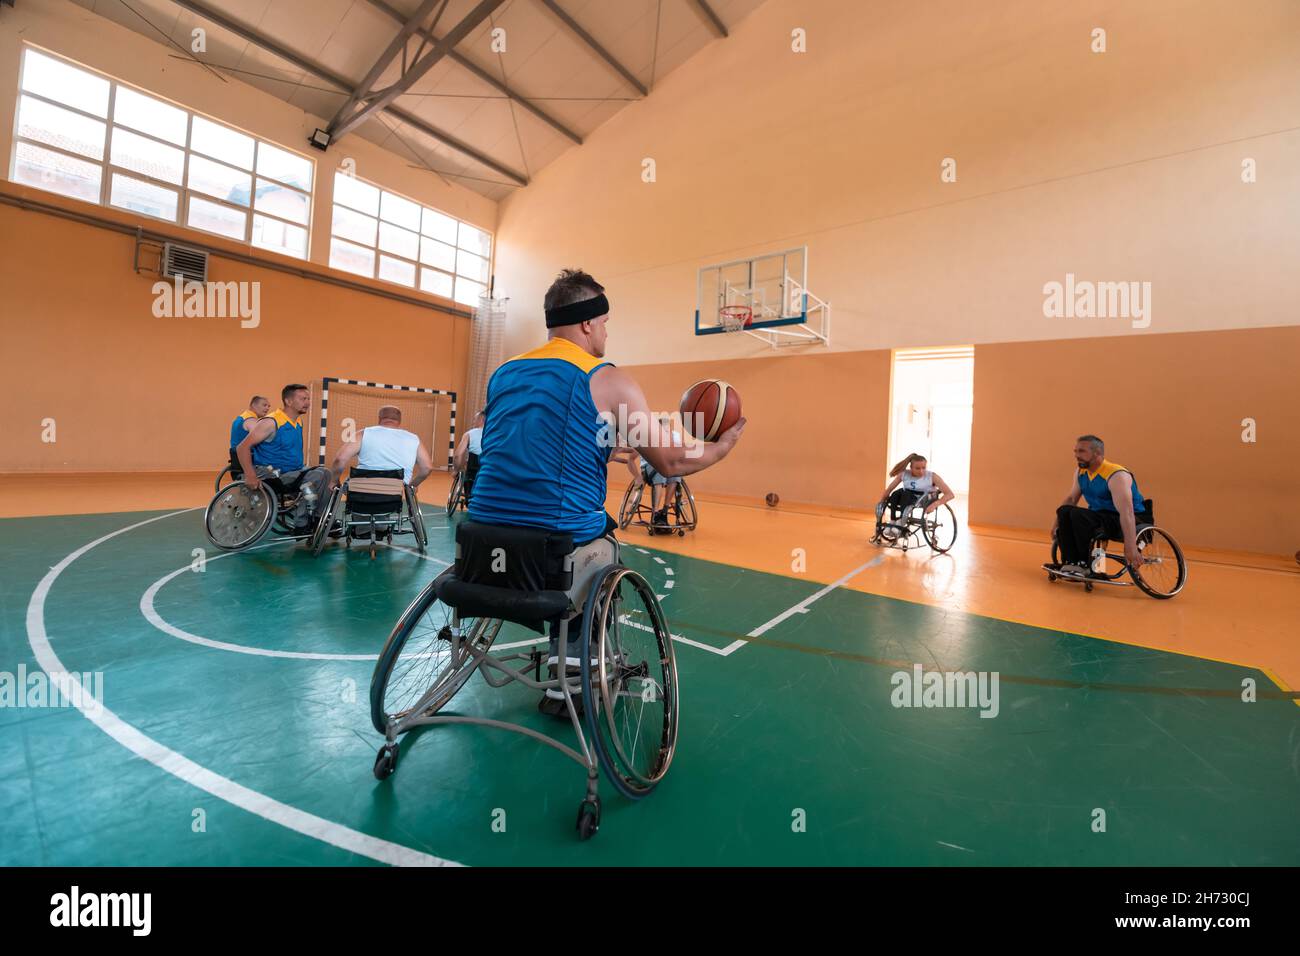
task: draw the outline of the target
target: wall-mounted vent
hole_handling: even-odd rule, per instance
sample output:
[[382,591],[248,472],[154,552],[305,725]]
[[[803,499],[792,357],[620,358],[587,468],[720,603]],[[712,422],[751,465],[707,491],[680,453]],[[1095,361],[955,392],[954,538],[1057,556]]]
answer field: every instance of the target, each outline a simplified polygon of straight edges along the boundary
[[161,264],[161,274],[171,277],[179,277],[184,281],[191,281],[203,283],[207,282],[208,253],[202,250],[174,243],[168,242],[163,245]]

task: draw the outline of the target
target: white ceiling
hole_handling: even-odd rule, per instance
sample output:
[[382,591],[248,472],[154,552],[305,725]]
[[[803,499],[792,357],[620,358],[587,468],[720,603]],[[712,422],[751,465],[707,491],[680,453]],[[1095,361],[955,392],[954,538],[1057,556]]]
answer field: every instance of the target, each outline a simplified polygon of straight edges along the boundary
[[[505,0],[488,19],[476,27],[455,47],[457,53],[500,81],[583,139],[641,94],[539,0]],[[582,147],[452,59],[444,57],[392,104],[527,180],[569,148]],[[201,0],[252,33],[357,85],[399,32],[400,24],[379,7],[384,2],[406,18],[420,6],[421,0]],[[168,38],[188,51],[191,32],[198,25],[208,30],[205,62],[327,121],[337,113],[347,96],[333,85],[169,0],[73,0],[80,5],[161,43]],[[717,35],[694,0],[558,0],[558,5],[648,89],[709,43],[729,41]],[[507,175],[385,112],[363,123],[355,132],[414,164],[430,167],[448,179],[498,201],[519,187]],[[708,0],[708,4],[729,30],[765,0]],[[477,0],[447,0],[432,32],[443,37],[476,6]],[[399,79],[401,56],[383,72],[376,86],[383,88]],[[494,53],[490,48],[492,28],[505,28],[506,52]],[[424,40],[417,34],[407,44],[408,64]],[[423,25],[432,23],[440,2]]]

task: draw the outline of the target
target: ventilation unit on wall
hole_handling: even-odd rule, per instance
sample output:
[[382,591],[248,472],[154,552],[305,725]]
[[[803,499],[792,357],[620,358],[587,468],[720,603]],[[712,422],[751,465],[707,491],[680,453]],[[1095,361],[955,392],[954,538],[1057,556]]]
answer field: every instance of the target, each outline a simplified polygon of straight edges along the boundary
[[162,274],[169,277],[180,277],[183,281],[207,283],[208,253],[203,250],[166,241],[163,245],[160,268]]

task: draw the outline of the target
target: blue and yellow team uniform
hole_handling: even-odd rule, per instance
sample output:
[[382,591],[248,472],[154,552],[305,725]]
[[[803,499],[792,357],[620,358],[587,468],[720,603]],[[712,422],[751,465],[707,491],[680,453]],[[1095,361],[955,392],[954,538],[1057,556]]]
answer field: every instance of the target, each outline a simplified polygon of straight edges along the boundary
[[293,422],[281,408],[267,416],[276,422],[276,431],[272,437],[252,447],[252,459],[254,464],[275,468],[282,473],[298,471],[304,468],[303,445],[303,430],[301,422]]
[[536,527],[571,533],[579,544],[597,538],[606,528],[607,461],[611,452],[607,438],[608,429],[594,403],[589,385],[592,374],[607,364],[566,339],[556,337],[537,349],[511,358],[496,371],[489,382],[481,460],[469,506],[470,518],[490,524]]
[[[1118,513],[1108,483],[1112,476],[1120,472],[1128,472],[1132,478],[1132,473],[1122,465],[1104,460],[1096,472],[1090,471],[1085,468],[1079,468],[1078,482],[1082,495],[1086,500],[1090,510],[1095,511]],[[1138,488],[1134,477],[1131,489],[1135,514],[1140,514],[1146,511],[1146,503]]]
[[230,446],[232,449],[240,445],[248,433],[244,427],[245,423],[249,420],[258,417],[251,411],[244,411],[232,421],[230,435]]

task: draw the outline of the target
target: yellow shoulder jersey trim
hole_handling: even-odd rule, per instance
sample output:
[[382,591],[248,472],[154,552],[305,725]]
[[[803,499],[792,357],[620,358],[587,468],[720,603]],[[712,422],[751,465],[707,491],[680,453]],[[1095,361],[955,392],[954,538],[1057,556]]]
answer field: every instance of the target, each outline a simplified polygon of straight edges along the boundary
[[568,362],[578,367],[584,372],[589,373],[599,365],[603,363],[602,359],[592,355],[574,343],[564,338],[556,337],[550,339],[540,347],[512,357],[507,361],[545,359],[557,359]]

